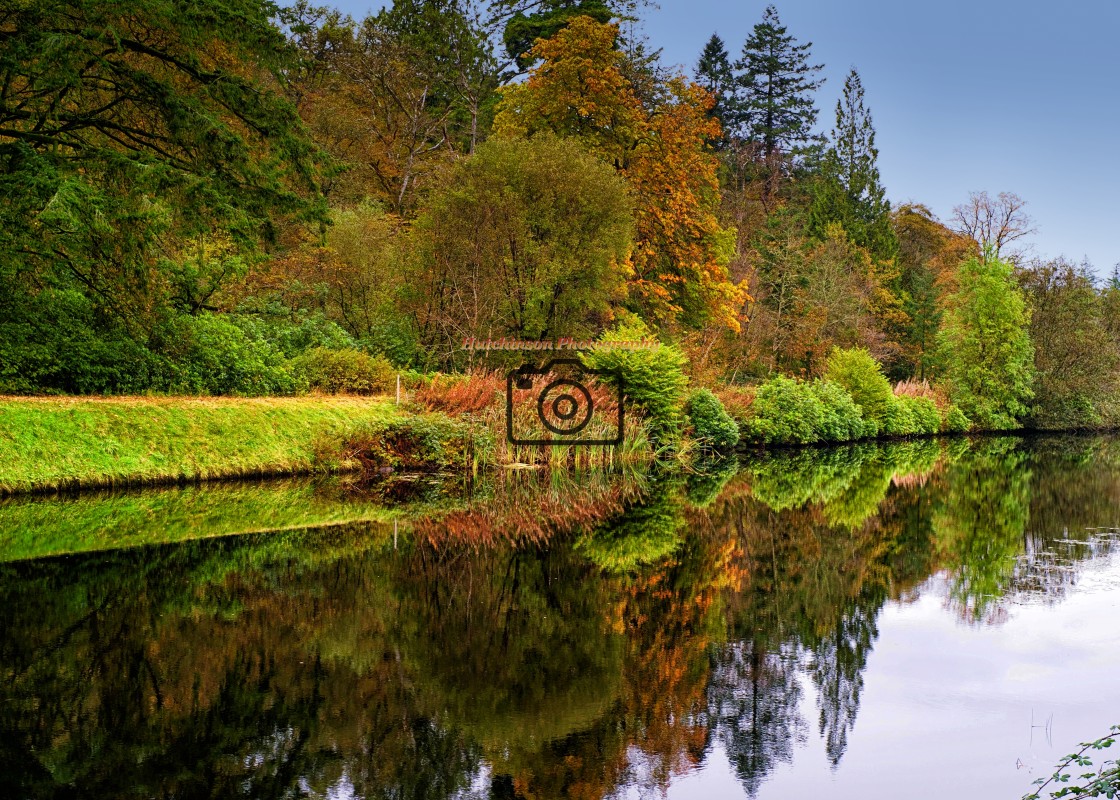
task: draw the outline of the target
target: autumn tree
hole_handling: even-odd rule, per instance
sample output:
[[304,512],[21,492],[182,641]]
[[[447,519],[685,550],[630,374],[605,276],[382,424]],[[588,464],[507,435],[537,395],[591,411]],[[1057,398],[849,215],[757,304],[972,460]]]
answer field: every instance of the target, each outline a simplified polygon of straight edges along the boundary
[[418,221],[413,245],[418,262],[411,285],[411,306],[428,352],[442,364],[450,363],[465,337],[547,339],[564,336],[587,337],[609,321],[613,306],[623,298],[632,224],[625,184],[611,169],[570,142],[544,134],[531,140],[497,139],[481,145],[473,156],[457,165],[446,187],[434,196],[431,204]]
[[971,238],[985,255],[988,251],[996,258],[1005,257],[1015,263],[1022,257],[1022,250],[1003,252],[1007,246],[1035,232],[1033,221],[1025,210],[1026,201],[1012,193],[1002,192],[994,199],[985,192],[971,192],[968,201],[953,208],[953,217],[956,231]]
[[617,26],[600,24],[588,17],[576,17],[552,39],[539,41],[531,52],[542,61],[525,83],[505,88],[495,121],[495,133],[505,136],[533,136],[544,131],[578,139],[581,145],[624,175],[633,198],[635,225],[631,302],[651,320],[661,325],[695,327],[712,323],[736,328],[744,297],[740,288],[728,280],[727,266],[732,254],[733,234],[719,225],[716,215],[719,200],[716,158],[707,150],[706,141],[719,136],[718,124],[707,116],[711,99],[701,88],[682,79],[670,80],[664,88],[665,100],[646,109],[623,72],[625,55],[616,49]]
[[977,254],[977,247],[971,239],[955,232],[941,223],[927,207],[916,204],[903,204],[891,214],[891,224],[899,245],[897,263],[900,274],[899,285],[909,323],[902,338],[902,358],[899,370],[894,371],[901,377],[915,376],[923,380],[931,377],[937,369],[937,334],[940,328],[945,298],[955,290],[958,264]]
[[318,142],[336,159],[339,169],[326,188],[334,205],[350,205],[371,197],[385,203],[397,213],[411,215],[435,174],[458,152],[469,152],[487,133],[500,70],[485,33],[471,8],[460,0],[410,0],[393,4],[358,24],[336,13],[299,4],[292,12],[291,35],[302,57],[289,91]]
[[1029,311],[1023,294],[1015,283],[1010,264],[997,258],[989,251],[985,259],[971,258],[958,268],[956,291],[947,298],[947,308],[938,340],[952,398],[980,430],[1014,429],[1028,413],[1035,373],[1033,348],[1028,330]]
[[514,62],[520,71],[526,71],[536,63],[537,58],[531,51],[538,40],[551,38],[576,17],[583,16],[591,18],[601,23],[608,23],[616,15],[612,5],[601,0],[549,0],[528,3],[515,0],[499,0],[492,5],[499,19],[504,21],[502,37],[508,57]]
[[839,224],[830,224],[823,241],[808,240],[798,228],[796,219],[787,214],[779,214],[770,222],[771,228],[757,245],[757,263],[750,287],[756,300],[750,305],[743,340],[749,351],[770,370],[818,375],[830,350],[834,347],[866,347],[882,360],[893,354],[876,313],[882,301],[882,281],[868,252],[854,243]]
[[1120,353],[1108,333],[1103,296],[1096,288],[1092,273],[1086,265],[1076,266],[1063,260],[1033,265],[1019,274],[1019,281],[1031,303],[1030,335],[1034,346],[1036,377],[1034,401],[1031,412],[1032,425],[1044,428],[1094,426],[1102,423],[1106,413],[1114,410],[1116,393],[1120,386]]

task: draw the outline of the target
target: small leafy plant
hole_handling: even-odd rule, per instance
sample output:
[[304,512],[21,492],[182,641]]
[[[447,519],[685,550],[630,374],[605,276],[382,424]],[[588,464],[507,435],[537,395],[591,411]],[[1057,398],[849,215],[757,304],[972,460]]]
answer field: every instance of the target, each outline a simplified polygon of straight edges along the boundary
[[[1049,792],[1049,798],[1069,798],[1073,800],[1099,797],[1114,798],[1120,795],[1120,764],[1115,760],[1106,760],[1094,771],[1089,752],[1104,750],[1112,746],[1120,732],[1120,725],[1112,725],[1109,734],[1094,741],[1081,743],[1078,751],[1064,757],[1052,775],[1035,781],[1038,790],[1023,796],[1022,800],[1040,800],[1042,791],[1052,784],[1061,784],[1061,788]],[[1073,778],[1070,770],[1080,768],[1088,770]]]

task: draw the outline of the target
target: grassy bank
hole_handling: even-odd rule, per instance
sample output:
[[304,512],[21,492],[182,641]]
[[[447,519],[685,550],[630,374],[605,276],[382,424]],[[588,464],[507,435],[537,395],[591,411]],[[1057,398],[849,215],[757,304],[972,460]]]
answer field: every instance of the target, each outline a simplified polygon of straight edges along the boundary
[[68,488],[142,485],[257,476],[293,475],[310,472],[316,465],[316,449],[322,441],[345,437],[348,433],[392,422],[399,415],[391,400],[345,397],[253,398],[4,398],[0,399],[0,495]]

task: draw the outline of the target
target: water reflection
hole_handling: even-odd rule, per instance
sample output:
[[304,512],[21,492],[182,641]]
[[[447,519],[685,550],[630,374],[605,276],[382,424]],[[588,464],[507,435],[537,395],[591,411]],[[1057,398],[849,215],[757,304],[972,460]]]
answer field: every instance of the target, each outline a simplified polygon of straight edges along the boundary
[[[409,511],[379,516],[369,492],[355,494],[366,520],[323,527],[0,563],[0,732],[0,796],[140,797],[593,798],[664,793],[684,774],[701,772],[717,750],[725,756],[745,796],[764,796],[774,771],[799,765],[805,748],[818,742],[830,770],[843,772],[885,611],[937,590],[947,611],[966,626],[1000,625],[1019,602],[1054,603],[1069,595],[1085,565],[1108,556],[1120,525],[1120,442],[1085,438],[1024,442],[1012,438],[782,452],[686,476],[515,475],[458,499],[425,492]],[[19,510],[44,536],[52,502]],[[106,510],[90,500],[88,514],[103,520]]]

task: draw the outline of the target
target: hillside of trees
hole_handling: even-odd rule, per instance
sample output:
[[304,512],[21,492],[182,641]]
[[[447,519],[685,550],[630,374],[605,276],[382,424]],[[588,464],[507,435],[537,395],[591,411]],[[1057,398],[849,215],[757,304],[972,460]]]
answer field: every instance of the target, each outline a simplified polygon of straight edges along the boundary
[[1100,282],[1088,264],[1029,259],[1020,248],[1033,229],[1023,198],[965,187],[951,219],[941,220],[919,202],[892,206],[880,179],[873,117],[857,69],[850,70],[834,110],[820,111],[821,66],[771,5],[752,29],[711,36],[689,76],[665,69],[637,23],[641,8],[615,0],[402,0],[360,21],[302,0],[283,10],[261,0],[136,1],[126,7],[103,0],[45,0],[0,5],[0,215],[0,394],[293,394],[313,390],[378,391],[397,373],[461,372],[502,366],[461,348],[463,338],[588,339],[619,328],[648,331],[683,355],[690,381],[749,403],[796,385],[805,391],[846,374],[840,382],[868,417],[853,359],[873,357],[871,383],[888,380],[899,397],[923,398],[983,429],[1099,427],[1120,423],[1120,278]]

